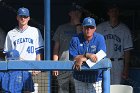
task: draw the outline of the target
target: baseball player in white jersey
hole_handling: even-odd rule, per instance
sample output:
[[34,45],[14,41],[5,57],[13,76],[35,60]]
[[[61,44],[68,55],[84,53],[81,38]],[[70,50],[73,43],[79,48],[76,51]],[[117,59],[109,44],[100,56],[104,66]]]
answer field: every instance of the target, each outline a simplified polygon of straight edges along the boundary
[[102,23],[98,25],[96,31],[104,35],[105,41],[106,39],[107,53],[107,57],[111,59],[112,63],[111,74],[111,84],[120,84],[123,77],[124,79],[128,78],[128,70],[129,64],[130,50],[133,49],[133,45],[131,36],[129,28],[124,24],[119,21],[119,17],[120,13],[119,9],[116,5],[112,5],[114,6],[109,7],[107,13],[109,17],[110,20]]
[[[28,21],[30,20],[30,16],[29,11],[27,8],[21,7],[23,8],[19,8],[17,13],[17,17],[16,17],[18,22],[18,26],[8,32],[6,38],[5,42],[4,53],[6,53],[6,52],[11,50],[14,49],[18,50],[20,55],[20,58],[24,60],[41,60],[43,57],[43,53],[44,49],[43,40],[40,32],[38,28],[32,27],[28,25]],[[33,72],[33,74],[38,74],[36,72]]]
[[[19,28],[17,27],[12,30],[8,32],[6,39],[4,51],[8,51],[12,49],[15,49],[20,51],[20,57],[24,59],[25,60],[36,60],[36,53],[40,52],[39,50],[43,48],[43,41],[41,35],[38,29],[34,27],[29,26],[23,31],[19,30]],[[39,38],[40,36],[41,38]]]

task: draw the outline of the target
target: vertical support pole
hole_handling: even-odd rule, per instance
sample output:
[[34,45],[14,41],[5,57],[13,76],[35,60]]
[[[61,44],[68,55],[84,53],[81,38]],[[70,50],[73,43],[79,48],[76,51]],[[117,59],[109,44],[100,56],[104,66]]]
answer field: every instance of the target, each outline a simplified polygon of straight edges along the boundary
[[[44,0],[44,8],[45,12],[44,10],[45,14],[45,22],[44,20],[45,24],[45,30],[44,34],[45,33],[44,37],[45,41],[44,39],[45,43],[45,50],[44,48],[45,52],[45,60],[50,60],[50,49],[51,51],[50,44],[50,0]],[[48,92],[46,93],[51,93],[51,74],[52,73],[48,72]]]
[[110,68],[106,69],[108,70],[103,71],[103,93],[110,93]]
[[45,8],[45,38],[44,36],[45,40],[45,58],[46,60],[50,60],[50,49],[51,51],[50,46],[50,0],[44,0],[45,4],[44,6]]

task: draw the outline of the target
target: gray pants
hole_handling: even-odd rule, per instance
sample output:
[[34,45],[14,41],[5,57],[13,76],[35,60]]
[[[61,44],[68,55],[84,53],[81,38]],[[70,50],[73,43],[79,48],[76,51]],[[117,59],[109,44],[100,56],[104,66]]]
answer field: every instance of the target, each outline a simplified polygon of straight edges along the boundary
[[122,79],[122,75],[124,64],[123,60],[117,61],[119,60],[114,60],[116,61],[112,61],[111,75],[111,85],[114,84],[121,84]]
[[75,79],[74,78],[75,85],[75,89],[76,93],[96,93],[95,86],[94,88],[93,83],[88,83],[79,81]]
[[75,93],[74,80],[72,74],[72,72],[70,71],[61,71],[59,74],[58,78],[57,76],[58,82],[58,93]]

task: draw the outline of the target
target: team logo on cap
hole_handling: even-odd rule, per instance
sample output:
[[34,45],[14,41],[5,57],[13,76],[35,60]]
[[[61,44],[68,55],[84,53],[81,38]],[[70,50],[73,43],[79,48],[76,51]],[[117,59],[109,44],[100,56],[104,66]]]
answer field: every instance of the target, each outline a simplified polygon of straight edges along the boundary
[[26,11],[24,9],[20,10],[24,13],[26,13]]
[[80,46],[83,46],[83,44],[80,44]]
[[90,20],[89,18],[88,21],[91,25],[92,21],[91,18]]
[[10,53],[11,57],[13,57],[13,52]]

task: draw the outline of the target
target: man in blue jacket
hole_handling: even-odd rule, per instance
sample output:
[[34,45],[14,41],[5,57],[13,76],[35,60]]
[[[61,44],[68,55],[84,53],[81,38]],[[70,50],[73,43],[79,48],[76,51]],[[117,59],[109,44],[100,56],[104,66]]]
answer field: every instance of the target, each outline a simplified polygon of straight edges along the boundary
[[74,36],[71,41],[70,44],[69,53],[70,51],[70,59],[75,61],[74,69],[75,67],[76,71],[74,71],[74,77],[75,87],[76,93],[101,93],[97,91],[93,85],[93,83],[100,82],[102,81],[102,71],[79,71],[82,64],[86,62],[89,58],[92,62],[96,62],[98,60],[96,54],[97,53],[101,50],[104,50],[102,51],[106,52],[106,48],[105,41],[103,35],[99,34],[95,32],[96,28],[96,24],[94,18],[92,18],[88,17],[84,19],[82,24],[83,26],[83,31],[79,34]]

